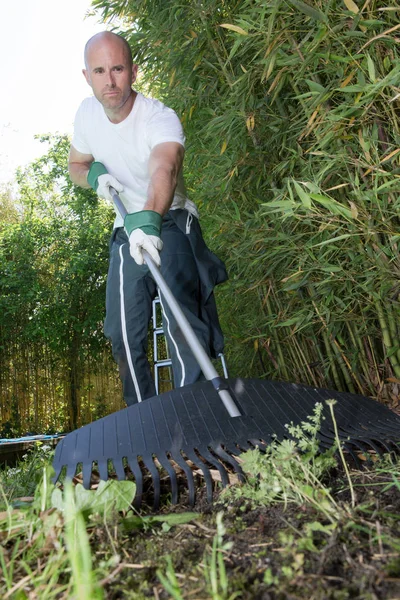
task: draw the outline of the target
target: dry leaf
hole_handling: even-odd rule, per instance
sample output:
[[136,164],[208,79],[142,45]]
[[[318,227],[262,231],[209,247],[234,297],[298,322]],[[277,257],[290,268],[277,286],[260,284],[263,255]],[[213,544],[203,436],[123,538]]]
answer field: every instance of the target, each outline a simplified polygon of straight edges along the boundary
[[238,26],[231,24],[220,24],[220,27],[225,28],[229,30],[231,30],[242,35],[248,35],[248,34],[245,30]]
[[353,0],[344,0],[344,4],[345,4],[348,10],[356,14],[359,12],[359,8],[358,7]]

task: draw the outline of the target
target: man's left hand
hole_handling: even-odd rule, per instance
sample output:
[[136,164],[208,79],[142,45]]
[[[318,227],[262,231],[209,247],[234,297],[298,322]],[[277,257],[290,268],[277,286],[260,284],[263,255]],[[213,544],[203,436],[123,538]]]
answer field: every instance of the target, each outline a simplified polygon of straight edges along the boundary
[[139,228],[134,230],[129,237],[130,249],[130,253],[132,257],[138,265],[142,265],[144,263],[143,250],[147,251],[155,263],[159,267],[161,263],[159,252],[163,246],[163,242],[159,237],[152,235],[148,235]]
[[129,239],[130,247],[130,253],[132,257],[138,265],[144,264],[143,250],[146,250],[157,265],[160,266],[161,262],[159,252],[164,244],[160,238],[161,234],[162,216],[157,212],[150,210],[144,210],[129,214],[124,218],[124,226]]

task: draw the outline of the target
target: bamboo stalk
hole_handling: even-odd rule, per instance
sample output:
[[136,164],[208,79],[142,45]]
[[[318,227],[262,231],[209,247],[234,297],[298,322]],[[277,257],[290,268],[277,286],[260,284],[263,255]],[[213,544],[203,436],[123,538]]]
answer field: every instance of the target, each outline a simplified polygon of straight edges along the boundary
[[392,353],[393,346],[392,341],[390,335],[390,331],[385,318],[382,306],[379,300],[375,298],[374,305],[376,310],[382,333],[383,343],[388,353],[390,353],[388,360],[391,365],[396,378],[400,379],[400,364],[395,353]]

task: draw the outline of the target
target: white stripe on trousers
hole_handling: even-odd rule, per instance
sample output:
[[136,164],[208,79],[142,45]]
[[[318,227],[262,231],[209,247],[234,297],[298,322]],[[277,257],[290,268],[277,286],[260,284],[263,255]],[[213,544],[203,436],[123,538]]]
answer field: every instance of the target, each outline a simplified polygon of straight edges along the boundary
[[181,356],[179,352],[178,346],[172,336],[170,329],[170,325],[169,320],[166,313],[164,309],[164,306],[162,301],[162,297],[159,287],[158,289],[158,293],[160,300],[162,310],[163,314],[164,315],[167,322],[167,327],[170,339],[171,339],[175,348],[180,364],[181,364],[182,374],[181,383],[180,381],[179,387],[181,387],[185,385],[185,366]]
[[120,259],[120,267],[119,271],[120,277],[120,298],[121,320],[121,326],[123,339],[128,363],[130,372],[134,385],[138,401],[141,402],[142,400],[138,383],[134,369],[128,339],[127,333],[125,311],[124,298],[123,275],[123,264],[124,262],[122,249],[127,244],[122,244],[119,249]]

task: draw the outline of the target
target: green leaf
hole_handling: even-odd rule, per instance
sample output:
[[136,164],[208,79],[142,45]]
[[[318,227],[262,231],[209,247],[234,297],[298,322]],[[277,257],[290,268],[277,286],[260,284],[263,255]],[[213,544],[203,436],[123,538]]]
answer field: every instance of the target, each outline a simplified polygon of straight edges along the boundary
[[310,194],[310,197],[317,202],[322,205],[326,208],[333,214],[344,216],[349,219],[353,220],[353,215],[351,209],[350,209],[331,198],[325,196],[320,194]]
[[340,88],[336,88],[336,91],[339,91],[345,93],[356,93],[365,91],[365,86],[357,84],[353,85],[351,85]]
[[320,84],[314,81],[307,79],[305,79],[305,81],[308,85],[311,91],[315,92],[322,93],[326,91],[326,88],[324,87]]
[[[73,489],[76,510],[86,514],[97,513],[101,514],[107,511],[112,510],[119,512],[128,510],[132,503],[136,489],[136,484],[131,481],[119,481],[111,480],[105,481],[101,480],[96,490],[88,490],[84,488],[82,484],[77,484]],[[57,488],[52,491],[51,500],[51,505],[59,510],[65,510],[65,500],[60,489]]]
[[312,246],[312,248],[317,247],[321,247],[327,245],[333,244],[339,241],[353,237],[352,234],[344,234],[339,236],[325,240]]
[[184,524],[199,518],[199,513],[187,512],[185,513],[175,513],[166,515],[144,516],[131,515],[131,514],[123,519],[122,523],[125,530],[129,531],[133,529],[142,529],[151,528],[155,526],[162,526],[163,530],[165,530],[164,524],[168,529],[174,526]]
[[313,19],[317,20],[321,22],[327,22],[327,18],[325,14],[318,10],[305,3],[300,0],[286,0],[300,11],[308,16]]
[[136,484],[132,481],[119,481],[109,480],[106,482],[101,480],[95,494],[93,505],[94,509],[98,508],[111,507],[117,511],[121,511],[128,510],[132,503],[136,490]]
[[302,203],[306,208],[310,209],[312,208],[312,204],[310,195],[306,193],[300,185],[295,181],[293,181],[296,191]]
[[375,66],[373,61],[370,55],[367,52],[367,60],[369,77],[370,81],[374,83],[376,81],[376,77]]

